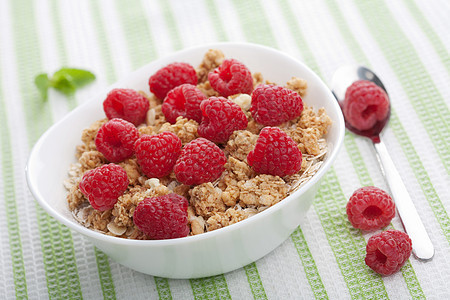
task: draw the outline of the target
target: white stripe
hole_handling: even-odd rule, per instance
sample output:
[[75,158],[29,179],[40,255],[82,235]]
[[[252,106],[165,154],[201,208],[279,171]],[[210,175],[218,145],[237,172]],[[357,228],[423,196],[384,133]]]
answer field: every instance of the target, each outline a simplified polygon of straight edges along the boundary
[[[233,4],[231,0],[213,0],[213,1],[226,34],[229,41],[238,42],[245,42],[246,40],[243,28],[241,28],[241,22]],[[212,19],[211,22],[215,22]]]
[[91,6],[88,1],[69,2],[59,3],[59,12],[64,35],[63,36],[68,63],[71,67],[85,69],[93,72],[96,76],[95,82],[76,91],[76,99],[79,104],[89,100],[93,96],[97,95],[97,93],[107,86],[106,80],[102,63],[101,55],[96,37],[96,31],[92,23],[89,11]]
[[[295,247],[290,237],[285,242],[257,262],[258,270],[268,299],[290,299],[292,295],[300,295],[305,299],[313,299],[314,295],[305,273],[304,268]],[[287,285],[281,289],[279,283],[281,282],[290,282],[291,284]],[[277,278],[277,280],[273,280],[273,278]]]
[[[250,286],[247,279],[245,269],[241,268],[234,271],[228,273],[224,275],[227,283],[231,299],[251,299],[253,296]],[[257,262],[258,272],[260,272],[260,267],[259,262]]]
[[130,297],[139,295],[144,296],[148,299],[157,299],[158,297],[157,289],[152,276],[137,272],[114,262],[110,260],[111,271],[113,279],[115,284],[116,298],[119,299],[130,299]]
[[[39,26],[36,26],[38,37],[43,69],[42,72],[48,74],[49,78],[51,78],[54,72],[62,67],[61,57],[59,57],[60,51],[58,51],[58,46],[56,42],[56,34],[50,5],[48,1],[42,1],[37,5],[35,7],[35,11],[36,21]],[[67,102],[64,95],[50,87],[48,95],[48,100],[50,103],[51,112],[53,120],[57,120],[68,112]]]
[[[171,8],[176,27],[180,35],[181,43],[184,48],[206,43],[214,41],[215,34],[212,22],[214,21],[207,17],[209,13],[204,5],[201,4],[202,0],[180,1],[174,0],[176,1],[168,1],[167,5]],[[195,26],[191,26],[193,25],[195,19]]]
[[120,17],[115,6],[115,2],[107,0],[99,2],[101,21],[106,32],[106,38],[107,44],[106,46],[111,53],[112,63],[114,65],[114,69],[116,73],[116,81],[133,71],[131,62],[128,58],[128,51],[126,45],[125,33],[124,33],[119,21]]
[[[298,44],[296,42],[296,37],[292,35],[292,30],[296,30],[294,28],[290,28],[291,26],[287,23],[283,13],[280,7],[281,5],[280,3],[272,1],[267,1],[262,6],[269,22],[270,27],[272,28],[272,32],[277,42],[278,48],[287,53],[301,60],[302,60],[302,56],[301,52],[298,48]],[[269,77],[266,79],[270,79]]]
[[149,30],[153,39],[153,45],[152,45],[155,49],[158,57],[164,57],[169,53],[175,51],[174,46],[172,42],[170,33],[165,21],[164,16],[164,12],[160,6],[159,1],[142,1],[141,4],[144,9],[144,12],[147,17],[147,19]]
[[169,279],[168,281],[170,288],[171,294],[173,299],[193,299],[193,293],[191,285],[189,280],[185,280]]
[[422,1],[414,1],[418,9],[422,12],[424,17],[434,30],[439,37],[441,41],[447,49],[447,53],[450,53],[450,33],[448,29],[449,28],[448,17],[450,14],[450,2],[446,0]]
[[339,32],[332,16],[329,12],[328,8],[323,1],[306,1],[302,2],[289,0],[290,5],[295,14],[299,16],[297,18],[300,29],[303,33],[306,42],[310,48],[312,53],[316,58],[317,63],[320,67],[323,78],[326,84],[328,84],[336,68],[336,62],[343,64],[355,63],[354,59],[349,52],[343,39]]

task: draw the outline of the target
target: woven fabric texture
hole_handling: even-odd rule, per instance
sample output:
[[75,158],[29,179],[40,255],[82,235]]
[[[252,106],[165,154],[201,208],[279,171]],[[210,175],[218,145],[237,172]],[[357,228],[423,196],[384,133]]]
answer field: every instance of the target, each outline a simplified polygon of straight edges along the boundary
[[[0,8],[0,229],[0,299],[313,299],[450,299],[450,100],[450,2],[445,0],[373,0],[322,0],[318,1],[272,0],[189,0],[126,1],[92,0],[67,1],[47,0],[1,0]],[[344,64],[362,64],[374,69],[384,81],[392,101],[392,115],[383,139],[415,204],[436,249],[434,260],[423,262],[411,257],[399,273],[386,277],[376,275],[364,263],[366,241],[376,232],[366,233],[352,228],[345,215],[345,205],[352,192],[365,184],[388,189],[370,141],[346,132],[344,145],[338,158],[326,176],[304,221],[283,244],[261,259],[241,269],[215,277],[189,280],[173,280],[141,274],[114,262],[82,236],[70,230],[45,213],[28,190],[24,171],[31,148],[47,129],[73,109],[130,72],[154,60],[187,47],[222,41],[251,42],[275,48],[302,60],[329,85],[335,69]],[[50,89],[48,101],[43,102],[33,82],[36,75],[43,72],[52,73],[63,66],[88,69],[97,75],[96,81],[69,97]],[[402,225],[397,215],[389,226],[402,230]]]

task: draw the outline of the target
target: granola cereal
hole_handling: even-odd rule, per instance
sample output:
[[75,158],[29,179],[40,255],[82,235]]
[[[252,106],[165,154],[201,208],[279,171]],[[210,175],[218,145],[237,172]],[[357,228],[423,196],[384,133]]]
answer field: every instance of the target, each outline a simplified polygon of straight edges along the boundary
[[[296,142],[302,154],[302,165],[299,173],[289,176],[282,177],[263,174],[258,174],[247,164],[247,155],[254,149],[259,133],[264,126],[256,122],[250,113],[251,95],[239,94],[228,97],[239,105],[248,119],[248,125],[246,129],[233,132],[227,143],[219,145],[227,157],[225,170],[217,180],[194,186],[185,185],[177,181],[174,172],[162,178],[147,178],[142,172],[135,156],[118,163],[126,171],[129,181],[128,188],[111,210],[98,211],[93,208],[78,187],[84,173],[109,162],[95,147],[95,138],[100,127],[108,121],[106,118],[96,121],[81,133],[81,144],[75,149],[77,162],[69,166],[69,176],[63,183],[68,191],[67,198],[68,205],[75,219],[88,228],[116,237],[131,239],[149,239],[146,235],[139,230],[133,222],[133,214],[139,202],[148,197],[154,197],[174,193],[184,196],[189,202],[187,213],[191,236],[219,229],[241,221],[280,202],[307,182],[320,168],[327,152],[327,145],[324,136],[331,125],[331,120],[322,107],[316,111],[306,103],[300,116],[279,126],[284,131]],[[170,131],[179,137],[183,146],[200,136],[197,131],[199,124],[195,121],[178,116],[175,124],[168,123],[161,110],[162,101],[141,91],[150,103],[145,124],[138,126],[139,134],[155,135],[165,131]],[[209,84],[208,73],[217,67],[224,61],[225,57],[220,50],[211,49],[205,55],[203,60],[196,70],[198,79],[198,87],[207,97],[220,95]],[[303,97],[307,92],[307,81],[294,77],[285,83],[285,87],[294,91]],[[261,73],[252,73],[254,86],[262,83],[270,84]]]

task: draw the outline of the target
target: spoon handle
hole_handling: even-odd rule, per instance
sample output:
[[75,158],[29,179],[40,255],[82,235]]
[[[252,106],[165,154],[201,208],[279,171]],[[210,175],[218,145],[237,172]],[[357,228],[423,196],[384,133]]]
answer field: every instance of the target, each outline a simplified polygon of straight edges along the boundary
[[413,254],[418,258],[424,260],[430,260],[434,255],[434,247],[417,212],[412,200],[389,154],[384,143],[381,141],[373,144],[378,156],[378,159],[383,171],[392,194],[398,212],[405,230],[411,239],[412,241]]

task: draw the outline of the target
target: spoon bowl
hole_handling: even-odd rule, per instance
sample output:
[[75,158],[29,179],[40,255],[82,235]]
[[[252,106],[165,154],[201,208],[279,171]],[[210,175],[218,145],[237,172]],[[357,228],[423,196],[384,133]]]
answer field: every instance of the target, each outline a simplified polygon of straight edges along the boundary
[[[335,73],[332,80],[332,91],[343,111],[343,102],[345,98],[345,94],[348,86],[350,86],[354,81],[361,80],[367,80],[373,82],[384,90],[387,95],[387,90],[377,75],[369,69],[363,66],[359,66],[347,65],[349,66],[344,66],[338,69]],[[386,126],[390,117],[390,104],[389,109],[385,118],[376,122],[370,129],[364,130],[360,130],[354,127],[345,118],[345,125],[348,130],[358,135],[367,137],[375,143],[380,142],[380,135],[382,131]]]
[[[405,230],[411,239],[412,243],[413,253],[418,259],[425,260],[430,260],[434,255],[434,248],[410,196],[392,160],[386,147],[382,141],[380,135],[383,130],[386,126],[390,117],[391,108],[389,103],[389,109],[385,118],[376,122],[370,129],[364,130],[360,130],[352,126],[346,119],[344,113],[345,124],[347,129],[355,134],[369,138],[371,140],[377,154],[378,161],[385,177],[396,205],[397,210]],[[347,88],[354,82],[358,80],[366,80],[371,81],[383,89],[388,94],[386,89],[379,77],[371,70],[363,66],[348,65],[338,69],[333,76],[331,86],[332,92],[337,100],[342,110]]]

